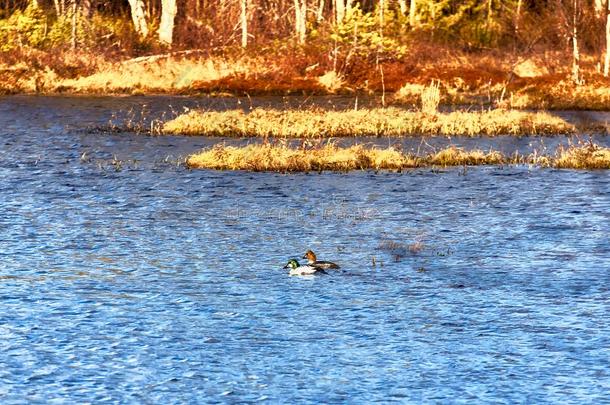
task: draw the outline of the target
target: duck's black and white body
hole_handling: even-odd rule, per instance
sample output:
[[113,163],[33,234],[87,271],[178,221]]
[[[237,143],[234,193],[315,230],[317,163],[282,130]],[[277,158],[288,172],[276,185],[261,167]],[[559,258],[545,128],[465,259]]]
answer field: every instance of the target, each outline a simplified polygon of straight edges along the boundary
[[335,263],[327,261],[321,261],[317,260],[317,258],[315,254],[312,250],[308,250],[303,257],[304,258],[308,259],[308,265],[316,268],[324,270],[333,269],[340,269],[340,267]]

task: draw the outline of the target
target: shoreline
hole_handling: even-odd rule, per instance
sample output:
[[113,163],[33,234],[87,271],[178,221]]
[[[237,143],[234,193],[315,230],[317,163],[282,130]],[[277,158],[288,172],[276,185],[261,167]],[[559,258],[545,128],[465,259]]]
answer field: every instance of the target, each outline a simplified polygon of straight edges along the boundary
[[[0,88],[0,97],[17,97],[21,96],[36,97],[123,97],[156,97],[233,98],[237,99],[255,97],[324,97],[378,99],[378,105],[382,105],[381,99],[385,98],[387,107],[406,108],[416,106],[420,101],[415,97],[402,98],[394,93],[386,93],[365,91],[325,92],[326,91],[313,92],[303,89],[295,89],[288,91],[279,89],[244,91],[234,91],[228,90],[211,92],[191,89],[190,90],[160,89],[150,90],[133,89],[126,91],[87,90],[83,91],[65,90],[41,91],[34,91],[8,90]],[[608,100],[590,103],[580,100],[566,100],[566,94],[538,102],[527,100],[527,95],[518,103],[487,101],[473,101],[482,98],[479,94],[465,94],[456,99],[444,97],[439,105],[448,109],[461,107],[478,108],[506,108],[517,111],[577,111],[610,112],[610,86],[606,89],[601,89],[608,92]],[[545,95],[538,95],[540,99]]]
[[[598,72],[590,55],[583,56],[583,84],[577,85],[570,80],[570,70],[562,64],[549,62],[542,54],[523,55],[521,64],[510,64],[492,53],[477,55],[457,52],[453,59],[446,55],[423,60],[408,59],[384,63],[385,74],[381,78],[378,66],[362,64],[357,72],[336,70],[309,54],[305,61],[293,60],[294,55],[275,55],[255,52],[252,56],[242,54],[232,55],[229,49],[225,54],[202,56],[170,54],[108,60],[87,52],[64,52],[53,56],[53,62],[46,61],[50,54],[32,51],[13,61],[0,61],[0,95],[87,96],[173,96],[196,97],[337,96],[385,98],[385,104],[391,106],[415,106],[420,103],[422,92],[434,82],[439,87],[439,104],[450,106],[468,105],[477,108],[486,107],[525,110],[573,110],[610,111],[610,79]],[[73,66],[62,60],[67,58]]]

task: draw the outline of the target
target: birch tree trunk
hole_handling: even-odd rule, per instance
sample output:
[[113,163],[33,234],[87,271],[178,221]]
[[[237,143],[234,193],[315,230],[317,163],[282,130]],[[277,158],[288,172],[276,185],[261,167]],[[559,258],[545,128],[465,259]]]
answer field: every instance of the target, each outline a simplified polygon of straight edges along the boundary
[[307,10],[307,0],[301,0],[301,17],[300,21],[301,23],[299,34],[300,32],[299,38],[299,42],[301,43],[305,43],[306,35]]
[[57,17],[60,17],[62,13],[62,12],[59,0],[54,0],[54,4],[56,12]]
[[521,10],[522,6],[522,0],[518,0],[517,5],[515,20],[515,33],[518,33],[519,29],[520,19]]
[[406,0],[398,0],[399,6],[400,11],[401,15],[406,16],[407,12],[407,7]]
[[247,46],[248,35],[247,26],[248,0],[241,0],[241,44],[242,48],[246,48]]
[[131,15],[135,30],[139,36],[143,38],[147,37],[149,32],[147,23],[146,18],[144,0],[129,0],[129,3],[131,11]]
[[410,0],[409,19],[409,23],[411,27],[414,27],[416,22],[416,0]]
[[81,3],[81,13],[84,18],[89,19],[91,18],[92,8],[92,1],[90,0],[82,0]]
[[158,32],[159,36],[159,41],[171,47],[173,40],[174,21],[177,13],[177,7],[176,0],[161,0],[162,7],[160,24]]
[[580,58],[578,44],[578,28],[577,28],[579,8],[579,0],[573,0],[573,10],[572,33],[573,55],[572,75],[572,79],[574,83],[578,85],[582,84],[580,73],[580,65],[579,67]]
[[603,17],[606,9],[604,6],[605,5],[603,1],[604,0],[594,0],[594,10],[597,17]]
[[318,23],[322,22],[324,17],[324,12],[323,14],[325,2],[324,0],[319,0],[319,4],[317,12],[317,16],[316,19]]
[[379,13],[380,33],[382,39],[383,37],[384,22],[385,6],[385,0],[379,0]]
[[72,50],[76,50],[77,40],[77,4],[76,0],[72,0],[72,8],[71,29],[71,46]]
[[306,17],[307,5],[306,0],[294,0],[295,20],[295,33],[297,37],[299,43],[304,43],[306,38]]
[[345,15],[345,5],[344,0],[334,0],[335,9],[336,17],[336,23],[339,24],[343,22]]
[[604,59],[604,76],[608,78],[608,73],[610,73],[610,0],[606,0],[606,56]]

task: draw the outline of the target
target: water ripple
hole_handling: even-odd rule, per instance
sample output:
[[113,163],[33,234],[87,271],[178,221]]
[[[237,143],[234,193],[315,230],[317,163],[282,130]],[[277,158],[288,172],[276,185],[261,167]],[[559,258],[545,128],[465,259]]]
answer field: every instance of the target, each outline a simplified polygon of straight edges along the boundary
[[[2,403],[101,402],[128,403],[271,402],[354,403],[390,402],[610,403],[609,367],[610,325],[610,239],[610,176],[607,171],[588,172],[532,169],[528,167],[419,170],[398,174],[364,172],[283,175],[262,173],[191,171],[162,161],[169,155],[183,156],[216,140],[91,133],[77,129],[105,123],[112,112],[147,102],[160,111],[169,99],[15,98],[0,100],[0,121],[10,123],[0,131],[0,347],[0,399]],[[341,264],[343,270],[323,277],[289,278],[281,268],[289,257],[300,257],[308,247]],[[114,157],[132,162],[119,168],[112,167]],[[514,141],[525,147],[530,140]]]

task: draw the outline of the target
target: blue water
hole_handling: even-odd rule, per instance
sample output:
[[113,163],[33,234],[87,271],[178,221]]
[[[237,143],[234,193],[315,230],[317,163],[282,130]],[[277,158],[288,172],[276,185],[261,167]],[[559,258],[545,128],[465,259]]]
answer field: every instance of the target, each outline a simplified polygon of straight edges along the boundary
[[[610,403],[610,171],[580,171],[511,167],[487,167],[413,171],[401,174],[368,172],[283,175],[239,172],[187,171],[180,162],[186,154],[219,140],[82,131],[84,127],[105,123],[113,113],[141,103],[142,99],[40,98],[0,98],[0,403],[320,403]],[[290,257],[301,257],[308,248],[341,265],[343,271],[315,277],[289,277],[281,267]],[[169,103],[162,98],[146,100],[160,109]],[[174,104],[192,102],[179,98]]]

